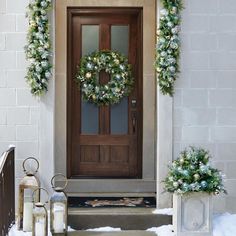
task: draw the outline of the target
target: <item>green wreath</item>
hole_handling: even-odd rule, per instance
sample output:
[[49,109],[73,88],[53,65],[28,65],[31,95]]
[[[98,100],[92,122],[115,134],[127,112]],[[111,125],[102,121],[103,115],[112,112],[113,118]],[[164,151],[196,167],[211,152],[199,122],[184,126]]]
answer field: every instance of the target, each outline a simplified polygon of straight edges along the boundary
[[[76,81],[78,81],[83,95],[83,99],[87,101],[92,102],[98,105],[107,105],[119,103],[121,99],[125,96],[129,96],[131,92],[133,87],[134,81],[132,77],[131,66],[128,62],[128,59],[124,56],[117,52],[112,51],[108,50],[101,50],[103,51],[97,51],[82,57],[76,77]],[[111,79],[108,83],[104,85],[100,85],[98,81],[98,73],[103,70],[111,75]]]

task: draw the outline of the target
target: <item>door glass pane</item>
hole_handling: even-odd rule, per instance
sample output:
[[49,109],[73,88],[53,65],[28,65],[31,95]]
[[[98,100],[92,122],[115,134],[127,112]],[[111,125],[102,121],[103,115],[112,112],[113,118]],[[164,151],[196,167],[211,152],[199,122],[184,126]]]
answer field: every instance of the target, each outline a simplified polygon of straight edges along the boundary
[[119,104],[116,104],[111,107],[111,134],[127,134],[128,132],[128,98],[126,97],[124,98],[123,98]]
[[125,25],[121,25],[123,26],[112,26],[111,29],[111,46],[112,50],[118,51],[126,56],[128,56],[129,40],[129,26]]
[[[91,103],[84,101],[81,99],[82,100],[81,105],[81,133],[88,134],[97,134],[98,132],[98,115],[99,110],[97,106]],[[99,49],[99,26],[97,25],[83,25],[82,28],[82,56],[83,56],[92,52]]]
[[85,102],[87,101],[82,101],[82,107],[81,105],[82,111],[82,117],[81,115],[82,120],[81,133],[88,134],[97,134],[98,132],[98,107],[95,105],[91,103]]
[[82,25],[82,56],[83,56],[92,52],[99,49],[99,26],[97,25]]
[[[124,98],[123,98],[119,104],[114,104],[116,105],[111,106],[111,134],[127,134],[128,132],[128,98],[126,97]],[[129,38],[129,27],[124,25],[125,26],[112,26],[111,29],[111,49],[119,52],[127,56],[128,56]]]

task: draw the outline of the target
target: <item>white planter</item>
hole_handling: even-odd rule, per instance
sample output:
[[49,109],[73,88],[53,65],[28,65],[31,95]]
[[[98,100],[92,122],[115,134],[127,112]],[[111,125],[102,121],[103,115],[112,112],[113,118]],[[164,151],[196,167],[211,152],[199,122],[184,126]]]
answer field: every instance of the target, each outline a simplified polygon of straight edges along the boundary
[[176,236],[212,236],[212,196],[206,193],[192,193],[182,196],[173,194],[173,206],[174,210],[173,221],[174,229]]

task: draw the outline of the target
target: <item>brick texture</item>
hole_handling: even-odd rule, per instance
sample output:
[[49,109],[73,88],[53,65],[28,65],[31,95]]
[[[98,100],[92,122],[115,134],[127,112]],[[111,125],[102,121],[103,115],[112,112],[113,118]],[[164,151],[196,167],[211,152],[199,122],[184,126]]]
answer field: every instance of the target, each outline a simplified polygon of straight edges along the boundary
[[[235,185],[236,181],[236,118],[236,50],[235,42],[236,38],[236,1],[232,0],[210,0],[206,1],[202,0],[185,0],[185,10],[183,11],[182,38],[183,46],[181,52],[181,71],[180,78],[176,86],[176,94],[174,98],[174,132],[178,132],[173,136],[179,138],[174,141],[174,147],[173,154],[178,155],[177,150],[181,150],[190,145],[203,146],[210,150],[213,157],[213,165],[221,169],[225,172],[227,180],[227,186],[229,190],[229,195],[225,197],[220,197],[216,199],[215,210],[220,211],[236,211],[235,207],[232,207],[232,203],[236,201]],[[221,203],[221,208],[216,204]],[[180,95],[183,97],[180,103]]]
[[34,99],[30,94],[24,78],[26,73],[26,68],[27,64],[25,60],[24,49],[26,42],[27,21],[25,17],[26,9],[29,0],[0,0],[0,153],[7,149],[8,145],[13,144],[16,146],[16,183],[20,182],[18,178],[22,176],[22,160],[30,156],[39,157],[39,151],[38,122],[37,122],[39,114],[38,110],[39,106],[39,102]]

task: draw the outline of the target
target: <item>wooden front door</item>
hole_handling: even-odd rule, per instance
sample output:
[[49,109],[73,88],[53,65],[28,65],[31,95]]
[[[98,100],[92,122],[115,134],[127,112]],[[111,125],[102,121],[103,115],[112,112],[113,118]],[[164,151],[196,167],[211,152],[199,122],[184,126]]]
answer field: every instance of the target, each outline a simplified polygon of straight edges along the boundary
[[[69,178],[136,178],[142,178],[142,36],[142,8],[68,8],[68,33],[67,37],[68,43],[67,66],[68,64],[67,85],[67,174]],[[104,49],[109,49],[117,51],[127,56],[132,67],[132,71],[135,82],[134,88],[130,96],[123,98],[119,104],[108,106],[97,106],[82,99],[80,90],[74,79],[81,57],[96,50],[101,50]],[[109,82],[109,75],[102,71],[99,75],[99,83],[103,84]]]

